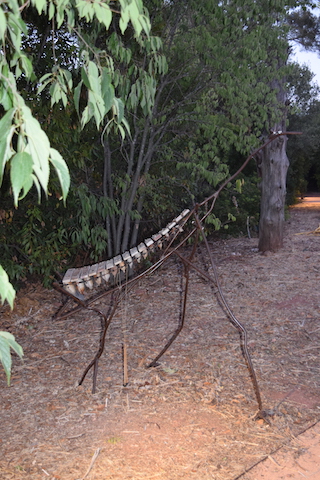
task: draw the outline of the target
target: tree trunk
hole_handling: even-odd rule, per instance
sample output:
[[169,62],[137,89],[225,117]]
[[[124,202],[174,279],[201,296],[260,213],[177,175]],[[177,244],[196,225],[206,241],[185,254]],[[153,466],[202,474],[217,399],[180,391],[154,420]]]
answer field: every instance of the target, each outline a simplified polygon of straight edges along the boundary
[[270,251],[278,251],[283,245],[283,239],[285,215],[286,183],[287,172],[289,164],[288,158],[286,152],[287,136],[280,136],[272,142],[261,152],[260,165],[259,165],[262,178],[261,185],[261,202],[260,213],[259,236],[259,251],[263,252]]
[[[276,138],[265,147],[261,152],[260,160],[261,188],[260,222],[259,225],[259,251],[263,252],[270,251],[278,251],[283,245],[285,214],[286,186],[286,181],[289,162],[286,152],[287,142],[287,136],[281,135]],[[276,97],[278,105],[277,119],[273,128],[274,133],[286,131],[287,115],[287,97],[286,78],[280,74],[287,63],[288,53],[287,51],[287,57],[278,58],[278,78],[274,79],[271,86],[276,93]]]

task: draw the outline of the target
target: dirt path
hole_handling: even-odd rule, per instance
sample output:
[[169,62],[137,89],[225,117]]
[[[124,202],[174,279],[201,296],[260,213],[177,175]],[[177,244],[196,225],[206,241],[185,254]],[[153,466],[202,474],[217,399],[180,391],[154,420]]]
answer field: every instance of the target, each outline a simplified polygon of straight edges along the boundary
[[[234,312],[248,330],[249,344],[265,407],[274,413],[270,426],[261,420],[253,421],[257,408],[254,391],[239,345],[239,336],[220,309],[208,285],[193,273],[186,327],[156,368],[149,370],[144,367],[161,349],[176,324],[179,312],[181,280],[179,266],[172,261],[150,278],[142,281],[126,297],[109,331],[107,348],[100,362],[97,394],[91,395],[91,375],[80,388],[75,385],[97,349],[100,321],[94,314],[80,313],[66,320],[52,321],[52,316],[61,303],[60,295],[34,284],[19,292],[14,312],[5,306],[0,309],[0,329],[10,330],[24,347],[24,363],[15,357],[11,387],[7,388],[3,374],[0,379],[1,415],[0,433],[0,478],[4,480],[76,480],[85,478],[89,480],[178,480],[250,480],[291,478],[282,470],[260,476],[262,463],[255,472],[251,467],[269,456],[275,467],[282,468],[288,457],[277,459],[275,451],[293,453],[294,469],[309,478],[320,478],[305,466],[303,453],[312,449],[296,437],[307,429],[316,447],[320,427],[308,430],[320,419],[320,331],[319,320],[320,236],[312,233],[320,224],[320,208],[310,199],[311,208],[293,208],[287,221],[285,248],[278,253],[262,256],[257,252],[257,239],[240,238],[211,243],[225,294]],[[124,337],[128,345],[129,385],[122,387],[122,342]]]

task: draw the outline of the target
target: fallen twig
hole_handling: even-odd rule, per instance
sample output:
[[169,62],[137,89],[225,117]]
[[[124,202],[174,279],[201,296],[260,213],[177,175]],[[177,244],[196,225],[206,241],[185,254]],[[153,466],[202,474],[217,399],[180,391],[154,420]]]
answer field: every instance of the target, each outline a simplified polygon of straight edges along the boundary
[[101,449],[99,447],[95,452],[93,456],[89,467],[87,471],[84,476],[80,479],[78,480],[85,480],[85,479],[89,474],[92,469],[97,458],[99,454]]

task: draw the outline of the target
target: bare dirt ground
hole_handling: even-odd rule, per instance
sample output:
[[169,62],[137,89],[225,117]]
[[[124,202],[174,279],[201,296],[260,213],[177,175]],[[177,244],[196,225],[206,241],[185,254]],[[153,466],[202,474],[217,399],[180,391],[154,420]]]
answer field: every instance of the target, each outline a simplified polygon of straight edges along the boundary
[[[7,388],[4,373],[0,378],[0,478],[4,480],[155,480],[246,480],[294,478],[293,472],[301,473],[300,478],[320,479],[320,464],[309,471],[303,455],[314,445],[319,459],[320,379],[320,326],[319,322],[320,234],[312,233],[320,225],[320,205],[311,200],[290,210],[286,228],[285,246],[280,252],[263,256],[257,252],[257,238],[238,238],[211,242],[224,292],[234,312],[249,332],[249,345],[265,408],[272,411],[271,424],[255,419],[257,404],[249,374],[240,349],[238,333],[222,312],[209,285],[193,273],[185,328],[155,369],[145,369],[146,364],[159,352],[176,325],[179,313],[181,280],[178,266],[172,259],[151,277],[144,279],[127,294],[109,329],[106,348],[99,365],[96,394],[91,394],[92,380],[90,373],[81,387],[76,385],[84,369],[96,352],[100,329],[100,318],[93,313],[81,312],[65,320],[51,320],[62,301],[61,294],[33,284],[19,291],[13,313],[7,305],[0,308],[0,329],[9,330],[23,346],[25,354],[23,362],[14,356],[11,388]],[[128,346],[129,385],[123,388],[122,346],[124,338]],[[282,469],[291,453],[292,469],[287,476]],[[265,473],[262,468],[267,457],[276,470]],[[301,440],[301,432],[311,435],[309,443]],[[106,307],[103,299],[99,301],[99,308]],[[200,255],[197,262],[202,266]]]

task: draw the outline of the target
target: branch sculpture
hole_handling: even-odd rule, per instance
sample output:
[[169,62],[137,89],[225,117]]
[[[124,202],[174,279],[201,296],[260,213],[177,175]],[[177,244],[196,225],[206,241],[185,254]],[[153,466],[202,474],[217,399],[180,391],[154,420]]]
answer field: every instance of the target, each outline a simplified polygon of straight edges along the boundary
[[[264,410],[259,387],[253,364],[248,347],[248,332],[234,314],[225,297],[221,287],[215,263],[203,227],[204,221],[213,210],[216,200],[223,189],[240,174],[252,158],[276,138],[282,135],[300,134],[302,132],[274,132],[264,144],[251,153],[236,173],[223,182],[216,192],[191,209],[186,209],[163,229],[137,246],[109,260],[80,268],[73,268],[68,270],[63,277],[61,284],[55,283],[54,287],[77,303],[76,307],[66,311],[67,303],[58,311],[54,318],[63,319],[83,309],[96,312],[102,319],[102,326],[98,351],[83,373],[79,383],[81,385],[90,369],[93,367],[93,385],[92,392],[95,393],[99,358],[103,353],[107,330],[117,309],[120,300],[125,293],[128,287],[133,285],[144,276],[152,273],[174,254],[183,264],[185,281],[182,297],[182,303],[178,326],[173,334],[161,351],[147,367],[156,366],[158,361],[178,336],[184,325],[188,293],[190,269],[194,270],[203,278],[214,285],[218,302],[231,322],[239,332],[242,350],[253,385],[259,410],[255,418],[262,418],[267,421],[268,411]],[[205,271],[195,264],[194,258],[200,237],[203,242],[209,258],[209,267]],[[162,255],[151,266],[141,273],[134,275],[137,267],[141,260],[161,251]],[[111,297],[108,311],[104,312],[93,306],[97,300],[107,295]],[[194,239],[192,251],[186,259],[180,250],[192,236]],[[99,294],[87,298],[83,296],[98,287],[105,289]],[[190,217],[194,219],[190,231],[183,231]],[[201,215],[201,209],[206,206],[205,214]]]

